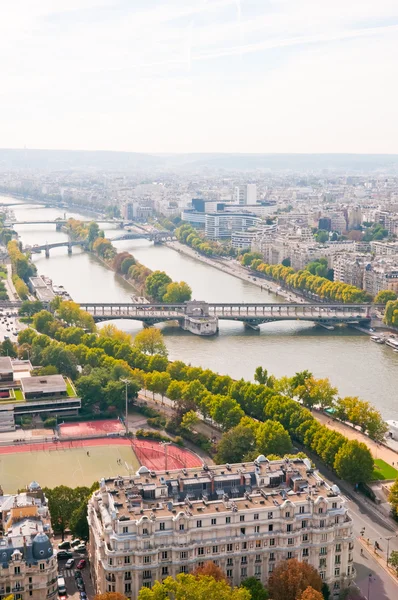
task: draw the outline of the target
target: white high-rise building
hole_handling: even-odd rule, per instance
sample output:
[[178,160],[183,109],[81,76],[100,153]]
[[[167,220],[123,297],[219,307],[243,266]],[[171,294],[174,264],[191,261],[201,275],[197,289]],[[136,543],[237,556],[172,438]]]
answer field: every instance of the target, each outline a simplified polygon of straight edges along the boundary
[[236,202],[241,205],[245,205],[249,204],[249,205],[257,203],[257,189],[256,184],[245,184],[247,185],[236,186],[235,190],[236,194]]

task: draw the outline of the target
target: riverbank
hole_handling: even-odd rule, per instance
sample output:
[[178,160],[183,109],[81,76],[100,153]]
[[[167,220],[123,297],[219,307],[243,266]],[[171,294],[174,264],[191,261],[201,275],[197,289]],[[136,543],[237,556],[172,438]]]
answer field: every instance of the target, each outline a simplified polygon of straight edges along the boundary
[[190,247],[177,241],[172,241],[168,242],[164,242],[163,245],[188,256],[196,260],[255,286],[266,292],[269,292],[290,302],[306,303],[300,296],[289,290],[282,289],[278,283],[265,280],[254,277],[248,270],[235,260],[230,260],[222,258],[215,259],[203,256]]

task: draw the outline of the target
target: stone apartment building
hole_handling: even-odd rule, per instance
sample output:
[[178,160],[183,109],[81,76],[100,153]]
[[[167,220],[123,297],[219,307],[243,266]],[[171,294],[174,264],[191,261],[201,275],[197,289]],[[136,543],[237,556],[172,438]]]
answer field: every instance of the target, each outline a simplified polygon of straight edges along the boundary
[[313,565],[335,595],[354,578],[352,521],[337,487],[330,488],[311,467],[308,459],[277,460],[270,462],[261,454],[255,462],[158,472],[153,472],[142,466],[135,476],[104,480],[89,502],[88,517],[90,532],[89,556],[97,592],[115,591],[124,594],[132,600],[136,599],[142,586],[150,587],[157,580],[191,571],[208,561],[214,561],[226,574],[231,584],[238,585],[248,577],[254,576],[266,584],[270,573],[280,561],[295,558]]
[[12,593],[15,600],[30,600],[57,599],[57,561],[53,552],[50,516],[45,496],[38,484],[33,481],[26,492],[13,495],[0,495],[0,508],[2,537],[0,539],[0,596],[4,597]]

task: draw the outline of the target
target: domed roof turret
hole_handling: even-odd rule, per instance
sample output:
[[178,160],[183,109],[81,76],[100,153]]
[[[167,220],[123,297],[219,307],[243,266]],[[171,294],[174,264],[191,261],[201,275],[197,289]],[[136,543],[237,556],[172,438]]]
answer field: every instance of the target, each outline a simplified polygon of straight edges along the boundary
[[49,537],[44,533],[38,533],[34,538],[32,544],[32,550],[33,558],[37,560],[47,559],[53,555],[53,550]]
[[29,484],[28,489],[29,491],[33,491],[40,490],[41,488],[40,484],[38,482],[34,481],[33,481]]

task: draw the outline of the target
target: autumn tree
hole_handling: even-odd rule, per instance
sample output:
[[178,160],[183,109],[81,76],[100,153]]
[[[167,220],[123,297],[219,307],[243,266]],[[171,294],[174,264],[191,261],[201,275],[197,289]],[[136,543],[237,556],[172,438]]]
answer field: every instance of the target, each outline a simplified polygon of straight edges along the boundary
[[192,574],[196,576],[208,576],[213,578],[217,581],[227,581],[227,578],[224,572],[212,561],[206,561],[204,565],[195,569]]
[[297,600],[304,591],[310,586],[316,591],[320,592],[322,587],[322,581],[319,574],[316,569],[307,563],[300,562],[294,558],[288,561],[284,561],[277,565],[275,569],[270,576],[269,581],[269,591],[270,597],[274,600]]
[[152,327],[141,330],[135,337],[134,342],[134,346],[141,352],[151,355],[158,354],[163,356],[167,356],[167,349],[164,340],[163,336],[160,330]]
[[324,600],[324,598],[323,594],[319,591],[315,590],[312,586],[308,586],[302,593],[301,595],[297,597],[297,600]]
[[141,588],[138,596],[138,600],[164,600],[169,598],[173,598],[187,600],[208,600],[212,599],[223,600],[251,600],[250,592],[246,589],[242,588],[231,588],[225,580],[221,580],[217,581],[214,577],[203,575],[183,574],[179,574],[176,578],[168,577],[162,582],[156,581],[151,589],[145,587]]
[[128,600],[123,594],[116,592],[106,592],[104,593],[97,594],[94,596],[94,600]]

